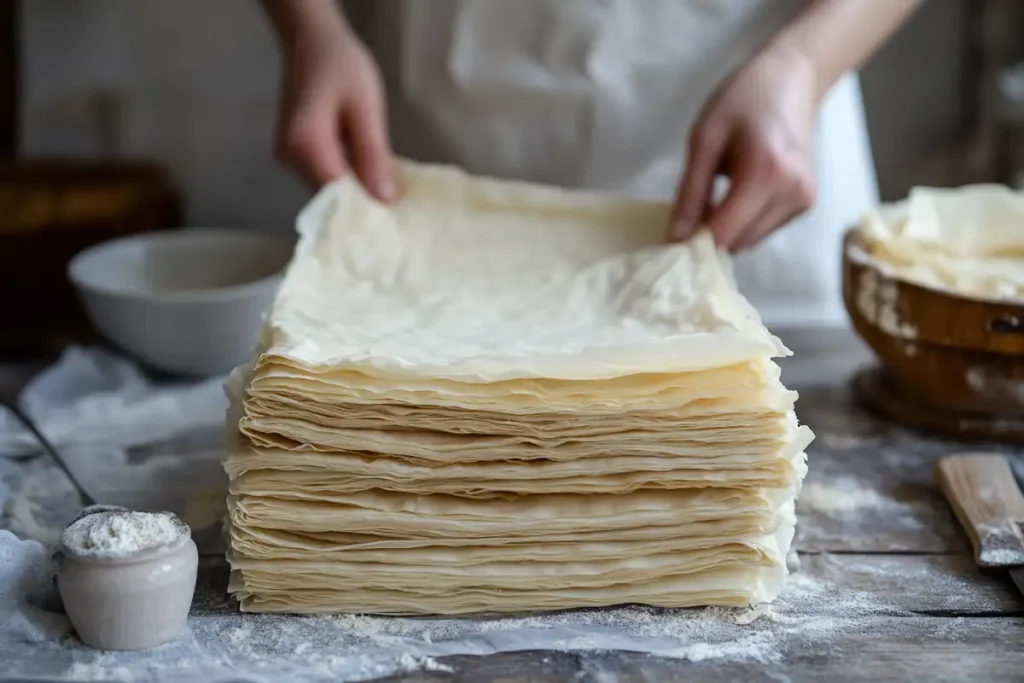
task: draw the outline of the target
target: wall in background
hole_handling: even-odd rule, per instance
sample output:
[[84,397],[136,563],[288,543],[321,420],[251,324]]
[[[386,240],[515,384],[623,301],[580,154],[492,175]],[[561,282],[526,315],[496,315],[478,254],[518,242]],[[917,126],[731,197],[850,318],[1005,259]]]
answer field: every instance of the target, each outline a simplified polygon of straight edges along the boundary
[[[242,226],[273,230],[289,230],[296,210],[309,195],[300,183],[273,161],[271,151],[278,73],[276,46],[255,0],[33,0],[22,2],[23,90],[21,113],[23,155],[49,154],[95,156],[116,155],[156,158],[170,169],[185,194],[190,224]],[[968,110],[964,105],[965,8],[970,0],[928,0],[919,13],[863,73],[863,85],[882,192],[887,199],[901,196],[914,184],[956,182],[950,171],[951,150],[959,149]]]
[[256,0],[69,0],[22,1],[23,51],[22,154],[115,155],[155,158],[168,167],[184,193],[189,223],[207,226],[234,225],[281,230],[290,230],[292,218],[307,195],[302,185],[274,162],[271,153],[278,74],[278,57],[275,43]]
[[964,182],[959,169],[973,106],[970,101],[978,93],[968,81],[968,5],[972,0],[926,0],[915,15],[891,41],[884,46],[862,72],[861,80],[875,161],[883,198],[892,199],[903,197],[912,186],[925,184],[946,185]]

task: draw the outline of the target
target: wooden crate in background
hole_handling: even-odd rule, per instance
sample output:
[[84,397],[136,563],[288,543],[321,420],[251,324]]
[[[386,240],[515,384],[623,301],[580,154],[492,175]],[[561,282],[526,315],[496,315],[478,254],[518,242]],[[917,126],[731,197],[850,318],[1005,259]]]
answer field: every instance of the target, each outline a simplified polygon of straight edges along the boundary
[[180,224],[180,198],[165,174],[159,167],[143,163],[74,161],[70,160],[28,160],[20,161],[0,161],[0,318],[0,355],[32,354],[51,350],[56,345],[90,338],[90,331],[65,272],[69,259],[82,249],[108,239],[141,232],[175,227]]

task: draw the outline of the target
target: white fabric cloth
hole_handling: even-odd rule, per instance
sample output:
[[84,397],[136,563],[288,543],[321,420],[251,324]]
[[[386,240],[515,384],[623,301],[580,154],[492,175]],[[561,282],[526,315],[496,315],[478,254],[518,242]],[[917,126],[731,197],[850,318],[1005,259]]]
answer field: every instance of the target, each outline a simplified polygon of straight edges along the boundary
[[[681,175],[689,129],[712,91],[809,1],[805,0],[516,0],[375,0],[346,7],[378,59],[387,84],[393,141],[399,154],[423,161],[456,164],[474,173],[618,193],[645,199],[670,199]],[[817,161],[819,190],[816,208],[737,261],[739,288],[762,313],[769,326],[842,323],[845,319],[840,300],[840,234],[878,199],[857,78],[851,73],[834,88],[821,110]]]

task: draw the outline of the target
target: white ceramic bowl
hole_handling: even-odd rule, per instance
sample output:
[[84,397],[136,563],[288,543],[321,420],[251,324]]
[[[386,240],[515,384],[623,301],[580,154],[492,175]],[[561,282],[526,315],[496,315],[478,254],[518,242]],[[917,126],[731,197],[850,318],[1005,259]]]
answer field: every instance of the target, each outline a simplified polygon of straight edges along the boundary
[[69,275],[95,328],[111,341],[158,370],[181,375],[207,376],[226,372],[251,358],[264,314],[271,303],[283,271],[292,254],[293,242],[279,237],[238,230],[208,229],[143,233],[102,243],[78,253],[67,266]]

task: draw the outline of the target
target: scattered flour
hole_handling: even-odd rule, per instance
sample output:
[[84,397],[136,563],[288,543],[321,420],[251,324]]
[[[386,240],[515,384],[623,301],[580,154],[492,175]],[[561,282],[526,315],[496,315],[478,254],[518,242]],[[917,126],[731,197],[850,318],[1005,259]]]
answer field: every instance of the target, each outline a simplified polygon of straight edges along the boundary
[[408,654],[403,654],[398,658],[397,662],[402,672],[408,673],[421,670],[428,671],[450,673],[454,672],[453,668],[442,663],[431,657],[419,656]]
[[[477,655],[526,650],[568,651],[625,650],[713,665],[717,662],[751,662],[771,665],[786,661],[789,652],[826,656],[838,637],[876,629],[880,615],[892,615],[895,610],[868,593],[838,589],[829,582],[799,572],[790,576],[777,602],[748,609],[718,608],[671,610],[634,606],[597,610],[575,610],[514,617],[470,618],[399,618],[350,615],[312,615],[240,614],[228,607],[219,594],[198,595],[186,632],[170,644],[142,652],[103,653],[83,647],[69,636],[63,615],[50,614],[59,629],[48,632],[22,625],[0,618],[0,657],[12,675],[59,680],[147,680],[168,683],[203,680],[213,683],[261,683],[282,680],[310,683],[325,681],[361,681],[419,670],[456,674],[457,664],[440,659],[454,655]],[[8,573],[21,565],[20,554],[29,552],[39,565],[47,561],[44,549],[37,542],[19,541],[7,533],[9,554]],[[30,614],[35,621],[44,613],[20,602],[16,595],[26,586],[8,577],[6,585],[16,592],[8,593],[0,610],[19,618]]]
[[892,280],[882,278],[876,270],[868,268],[861,272],[856,299],[857,308],[865,320],[891,336],[904,339],[915,339],[918,335],[918,328],[902,320],[898,308],[898,288]]
[[235,647],[240,647],[249,639],[252,634],[252,626],[244,623],[243,625],[230,631],[225,633],[225,637],[230,644]]
[[[628,650],[701,663],[708,667],[731,662],[778,663],[798,651],[801,657],[829,657],[842,636],[876,630],[880,618],[893,614],[893,608],[869,594],[846,590],[800,572],[791,575],[777,602],[748,609],[721,608],[666,610],[635,606],[601,610],[580,610],[521,617],[457,619],[413,619],[343,615],[307,616],[240,614],[207,588],[200,590],[186,631],[173,642],[144,652],[102,653],[84,647],[72,637],[65,617],[23,599],[28,586],[35,592],[43,590],[49,558],[44,547],[0,531],[0,660],[7,675],[38,680],[145,680],[166,683],[188,682],[361,681],[419,669],[447,673],[455,667],[444,657],[528,650],[569,651],[594,650]],[[94,477],[94,496],[133,507],[177,509],[154,494],[195,489],[191,482],[206,478],[193,464],[217,459],[181,459],[195,449],[176,445],[159,467],[137,465],[103,451],[72,453]],[[19,467],[26,476],[7,523],[25,519],[24,530],[40,539],[54,526],[57,540],[78,507],[66,483],[42,458]],[[831,390],[806,406],[808,422],[846,442],[823,443],[828,447],[853,449],[878,440],[876,423],[836,407],[843,401]],[[862,506],[891,510],[896,503],[852,480],[806,485],[800,501],[805,508],[817,507],[839,513]],[[110,495],[122,490],[137,493],[138,501]],[[846,492],[847,502],[837,503],[829,488]],[[918,447],[909,442],[891,450],[890,456]],[[67,501],[73,508],[58,514],[49,514]],[[166,421],[166,410],[160,410],[156,419]],[[787,562],[798,568],[795,554]],[[194,471],[204,476],[177,476]]]
[[831,450],[847,450],[859,448],[870,442],[868,438],[856,435],[823,432],[821,433],[816,433],[815,439],[822,446]]
[[749,624],[763,617],[774,620],[778,618],[770,605],[764,604],[758,605],[745,612],[738,615],[735,618],[736,623],[743,625]]
[[161,512],[156,513],[114,510],[88,514],[72,523],[62,534],[62,544],[69,553],[81,557],[112,559],[128,557],[149,550],[178,547],[189,538],[190,532],[187,526],[171,513]]
[[987,565],[1005,565],[1007,566],[1024,564],[1024,552],[1018,548],[996,547],[983,549],[979,559],[982,564]]
[[98,657],[89,663],[75,662],[67,672],[66,677],[73,680],[90,681],[100,680],[127,681],[133,681],[137,678],[127,666],[111,664],[112,656],[107,655]]
[[[984,566],[1017,566],[1024,565],[1024,546],[1021,541],[1021,535],[1024,530],[1016,520],[1009,519],[999,524],[981,524],[978,529],[983,539],[981,552],[978,558],[980,564]],[[980,493],[981,497],[993,505],[998,504],[997,492],[986,486]]]
[[818,481],[804,482],[796,502],[798,511],[817,511],[827,515],[840,516],[867,508],[881,509],[902,507],[900,503],[881,494],[877,491],[864,485],[854,478],[845,477],[833,480],[826,484]]
[[777,649],[777,645],[768,633],[758,633],[732,642],[717,644],[697,643],[686,648],[681,658],[694,662],[722,659],[739,659],[762,662],[777,661],[782,657]]

